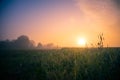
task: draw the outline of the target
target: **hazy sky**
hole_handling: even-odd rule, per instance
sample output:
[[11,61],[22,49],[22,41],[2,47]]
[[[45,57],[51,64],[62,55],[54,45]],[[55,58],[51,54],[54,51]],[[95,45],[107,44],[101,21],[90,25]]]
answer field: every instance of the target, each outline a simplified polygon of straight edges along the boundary
[[88,45],[92,44],[90,43],[96,44],[98,40],[97,34],[102,33],[103,33],[105,38],[105,47],[108,43],[108,46],[119,46],[120,48],[120,0],[2,0],[0,3],[0,40],[11,39],[9,40],[15,39],[19,36],[22,35],[26,35],[28,36],[37,43],[40,42],[44,44],[51,43],[53,43],[60,46],[78,46],[76,41],[80,38],[85,38]]

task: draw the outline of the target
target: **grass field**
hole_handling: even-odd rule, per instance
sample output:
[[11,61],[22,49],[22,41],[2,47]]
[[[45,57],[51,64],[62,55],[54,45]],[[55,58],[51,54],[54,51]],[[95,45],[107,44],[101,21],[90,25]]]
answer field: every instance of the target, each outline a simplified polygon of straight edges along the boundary
[[110,48],[98,49],[96,48],[92,49],[88,49],[82,48],[84,49],[74,48],[66,49],[68,48],[64,49],[44,50],[0,50],[0,80],[120,80],[120,48]]

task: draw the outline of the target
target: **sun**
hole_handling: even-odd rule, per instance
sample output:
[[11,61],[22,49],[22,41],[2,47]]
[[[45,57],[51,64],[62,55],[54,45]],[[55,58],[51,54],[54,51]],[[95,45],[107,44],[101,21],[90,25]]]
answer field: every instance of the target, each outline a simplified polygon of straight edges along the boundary
[[85,38],[82,38],[78,39],[78,45],[83,46],[87,45],[86,44],[86,39]]

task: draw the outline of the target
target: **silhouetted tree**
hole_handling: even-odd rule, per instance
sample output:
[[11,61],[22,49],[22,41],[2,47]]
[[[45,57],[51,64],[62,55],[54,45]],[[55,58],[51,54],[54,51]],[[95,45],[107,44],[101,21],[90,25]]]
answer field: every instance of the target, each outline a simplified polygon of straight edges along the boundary
[[16,48],[28,48],[29,46],[29,38],[27,36],[23,35],[19,37],[18,37],[16,41],[15,40],[15,44]]
[[37,46],[37,48],[42,48],[42,46],[43,48],[42,43],[39,42]]
[[6,49],[10,47],[11,49],[11,44],[9,40],[4,40],[6,41],[0,41],[0,49],[2,49],[6,48]]
[[10,40],[0,41],[0,49],[28,49],[35,48],[34,41],[30,40],[29,39],[27,36],[23,35],[19,37],[15,40],[9,41]]
[[18,37],[16,41],[15,39],[15,44],[16,48],[23,48],[21,49],[33,48],[34,46],[33,41],[29,40],[28,36],[23,35],[19,37]]
[[35,48],[35,42],[32,40],[30,40],[29,48],[30,47],[31,48]]

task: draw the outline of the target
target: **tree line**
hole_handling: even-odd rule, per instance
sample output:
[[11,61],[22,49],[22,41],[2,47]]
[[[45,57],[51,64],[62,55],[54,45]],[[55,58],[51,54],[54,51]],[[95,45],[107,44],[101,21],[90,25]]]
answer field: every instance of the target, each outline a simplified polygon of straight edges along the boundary
[[36,46],[34,41],[29,39],[29,37],[25,35],[22,35],[20,36],[16,39],[15,40],[11,40],[11,41],[7,39],[7,40],[0,41],[0,49],[42,49],[47,48],[48,49],[52,48],[56,48],[53,43],[51,43],[44,45],[43,44],[39,42],[37,45],[38,46]]
[[[54,44],[53,43],[49,43],[45,45],[44,45],[40,42],[36,45],[38,46],[36,46],[34,41],[29,39],[29,37],[25,35],[22,35],[20,36],[16,39],[15,40],[11,40],[11,41],[7,39],[8,40],[0,41],[0,49],[49,49],[58,48],[58,46],[54,46]],[[99,49],[103,48],[104,44],[103,46],[104,39],[103,34],[104,33],[98,35],[98,41],[97,46]]]

